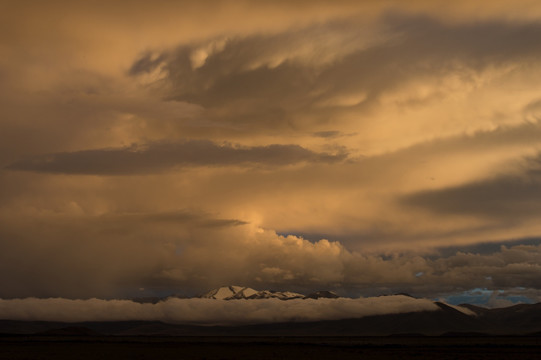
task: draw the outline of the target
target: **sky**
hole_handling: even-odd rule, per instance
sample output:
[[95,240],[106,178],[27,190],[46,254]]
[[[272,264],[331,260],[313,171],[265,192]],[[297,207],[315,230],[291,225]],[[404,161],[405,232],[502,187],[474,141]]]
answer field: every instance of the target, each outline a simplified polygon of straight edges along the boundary
[[536,0],[456,1],[114,1],[5,1],[0,3],[0,298],[126,299],[134,296],[195,295],[223,285],[304,292],[329,288],[344,296],[372,296],[405,292],[421,297],[478,302],[480,297],[501,304],[541,301],[541,43],[541,5]]

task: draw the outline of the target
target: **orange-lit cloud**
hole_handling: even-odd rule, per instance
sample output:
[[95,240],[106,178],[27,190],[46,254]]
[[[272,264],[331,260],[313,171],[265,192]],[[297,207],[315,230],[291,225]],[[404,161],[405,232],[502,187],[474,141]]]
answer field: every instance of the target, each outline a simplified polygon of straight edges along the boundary
[[[2,4],[0,14],[0,226],[1,270],[6,276],[0,296],[126,296],[143,287],[149,291],[193,291],[226,283],[292,288],[341,287],[353,293],[411,289],[427,295],[479,287],[538,289],[536,259],[539,240],[539,159],[541,139],[540,62],[541,8],[535,1],[515,1],[496,1],[483,7],[467,2],[416,1],[260,2],[244,1],[75,3],[62,1]],[[508,246],[499,250],[458,253],[460,248],[492,242]],[[453,248],[456,254],[442,255],[441,250]],[[81,279],[86,279],[83,289],[73,285]]]

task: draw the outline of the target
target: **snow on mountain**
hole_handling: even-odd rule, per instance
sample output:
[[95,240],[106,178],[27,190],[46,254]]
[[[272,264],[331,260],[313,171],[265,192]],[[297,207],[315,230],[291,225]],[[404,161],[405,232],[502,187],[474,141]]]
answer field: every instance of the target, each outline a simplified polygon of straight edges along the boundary
[[243,290],[247,289],[252,290],[254,289],[245,288],[238,286],[230,286],[226,287],[221,287],[217,289],[214,289],[199,297],[202,298],[216,299],[223,300],[228,299],[233,297],[238,294],[243,292]]
[[202,298],[226,300],[245,299],[269,299],[274,298],[282,300],[301,299],[306,297],[302,294],[287,291],[283,292],[266,290],[258,291],[251,288],[238,286],[227,286],[212,290],[199,297]]
[[247,298],[248,299],[265,299],[276,298],[282,300],[286,300],[304,298],[304,295],[296,293],[290,292],[283,292],[264,290],[258,292]]

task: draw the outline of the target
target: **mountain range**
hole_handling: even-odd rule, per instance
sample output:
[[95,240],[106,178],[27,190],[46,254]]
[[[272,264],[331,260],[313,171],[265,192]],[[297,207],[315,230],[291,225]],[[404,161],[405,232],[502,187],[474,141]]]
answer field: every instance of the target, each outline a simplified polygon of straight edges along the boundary
[[[134,335],[155,336],[392,336],[475,336],[502,335],[541,336],[541,303],[533,304],[519,304],[504,308],[490,309],[468,304],[454,306],[440,302],[433,302],[436,306],[436,310],[417,311],[376,315],[336,320],[275,323],[217,326],[167,323],[156,321],[109,321],[69,323],[61,322],[0,320],[0,334],[32,334],[46,336],[96,336],[103,335],[130,336]],[[228,286],[209,291],[198,298],[233,301],[241,299],[257,301],[261,299],[299,300],[306,299],[339,298],[334,292],[322,291],[307,295],[290,292],[282,292],[265,290],[261,291],[239,286]],[[328,306],[329,299],[321,305]]]
[[[221,300],[238,300],[243,299],[247,300],[268,299],[278,299],[283,300],[304,299],[335,298],[339,298],[339,296],[332,291],[324,290],[311,293],[307,295],[288,291],[263,290],[259,291],[248,287],[234,286],[225,286],[211,290],[197,297],[197,298],[201,298]],[[132,300],[139,303],[155,303],[166,300],[173,297],[183,298],[174,294],[163,298],[155,297],[143,297],[133,298]]]
[[312,298],[310,299],[327,298],[338,298],[338,295],[331,291],[319,291],[306,295],[298,293],[286,291],[278,291],[266,290],[258,291],[251,288],[238,286],[227,286],[212,290],[198,297],[201,298],[217,299],[226,300],[245,299],[249,300],[260,299],[269,299],[274,298],[282,300],[303,299]]

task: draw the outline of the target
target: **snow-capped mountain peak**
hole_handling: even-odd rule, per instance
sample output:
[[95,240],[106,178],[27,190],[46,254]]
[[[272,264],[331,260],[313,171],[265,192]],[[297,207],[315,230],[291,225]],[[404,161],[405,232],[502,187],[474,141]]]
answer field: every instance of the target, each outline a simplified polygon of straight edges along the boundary
[[253,289],[245,287],[237,286],[228,286],[226,287],[221,287],[210,291],[199,297],[204,298],[225,300],[237,298],[245,298],[254,294],[258,292]]
[[296,293],[290,292],[282,292],[276,291],[262,290],[251,296],[247,298],[250,299],[265,299],[276,298],[282,300],[288,300],[293,299],[304,298],[304,295]]
[[[276,291],[266,290],[258,291],[248,287],[234,286],[227,286],[214,289],[199,297],[202,298],[226,300],[245,299],[269,299],[273,298],[282,300],[301,299],[306,298],[306,295],[288,291]],[[325,297],[324,295],[319,297]]]

